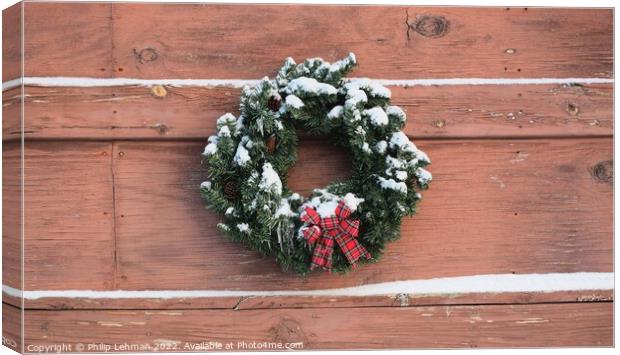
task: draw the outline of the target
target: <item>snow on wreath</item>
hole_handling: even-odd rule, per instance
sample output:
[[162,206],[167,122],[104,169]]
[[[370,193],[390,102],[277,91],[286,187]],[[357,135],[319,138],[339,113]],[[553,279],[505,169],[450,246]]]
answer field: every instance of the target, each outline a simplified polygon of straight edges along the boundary
[[[343,77],[357,64],[353,53],[333,64],[315,57],[298,64],[288,57],[273,81],[266,77],[253,87],[245,87],[241,93],[239,118],[228,113],[217,119],[217,134],[210,137],[203,153],[204,163],[208,164],[208,180],[202,183],[200,190],[209,207],[224,215],[217,227],[232,239],[245,243],[249,248],[274,257],[283,269],[304,274],[315,268],[339,271],[345,271],[360,263],[373,262],[379,258],[387,242],[399,238],[401,218],[414,214],[421,197],[420,191],[427,188],[433,176],[425,168],[431,161],[402,131],[407,117],[400,107],[390,105],[390,89],[368,79]],[[281,179],[295,162],[297,155],[297,130],[329,137],[334,145],[347,150],[351,157],[353,174],[349,179],[333,182],[321,189],[317,189],[307,198],[291,190]]]

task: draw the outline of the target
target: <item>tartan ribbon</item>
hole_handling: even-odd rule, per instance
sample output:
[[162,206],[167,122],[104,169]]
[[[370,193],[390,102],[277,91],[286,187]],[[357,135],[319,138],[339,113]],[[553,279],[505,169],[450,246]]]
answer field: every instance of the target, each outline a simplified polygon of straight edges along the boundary
[[345,201],[340,201],[335,210],[335,216],[327,217],[322,218],[314,208],[306,207],[304,212],[300,215],[300,219],[308,225],[302,227],[301,231],[308,244],[315,245],[312,257],[311,268],[322,267],[328,270],[332,269],[332,258],[334,250],[334,245],[337,243],[350,264],[354,265],[360,257],[371,258],[370,253],[359,243],[357,239],[359,232],[359,220],[354,220],[348,218],[353,211],[346,206]]

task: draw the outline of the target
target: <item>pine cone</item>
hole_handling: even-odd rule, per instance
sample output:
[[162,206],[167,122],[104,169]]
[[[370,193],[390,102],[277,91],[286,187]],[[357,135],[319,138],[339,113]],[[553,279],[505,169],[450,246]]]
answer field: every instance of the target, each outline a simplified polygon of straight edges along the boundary
[[275,151],[277,143],[277,139],[275,135],[271,135],[265,142],[267,152],[272,155],[274,151]]
[[273,96],[271,96],[268,101],[267,106],[273,111],[277,111],[279,110],[281,105],[281,101],[279,97]]
[[236,200],[239,196],[239,190],[237,184],[234,180],[229,180],[224,183],[224,195],[227,199],[231,201]]

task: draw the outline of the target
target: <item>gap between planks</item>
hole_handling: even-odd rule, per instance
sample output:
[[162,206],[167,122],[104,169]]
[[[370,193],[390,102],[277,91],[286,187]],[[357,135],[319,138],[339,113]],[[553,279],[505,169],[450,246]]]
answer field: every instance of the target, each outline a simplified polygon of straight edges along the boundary
[[[128,86],[134,85],[145,86],[159,85],[180,86],[216,87],[228,87],[241,88],[247,85],[254,85],[260,80],[244,79],[147,79],[125,78],[102,78],[80,77],[24,77],[3,82],[2,89],[4,91],[21,86],[70,87],[95,87]],[[485,85],[510,85],[551,84],[609,84],[614,83],[614,79],[602,78],[517,78],[513,79],[507,78],[451,78],[447,79],[370,79],[386,86],[400,86],[404,87],[425,86]]]
[[[247,296],[236,298],[234,302],[220,305],[216,304],[180,306],[176,305],[171,306],[165,305],[150,306],[139,304],[126,307],[116,305],[112,306],[90,307],[64,305],[57,307],[43,306],[39,303],[32,306],[18,306],[10,300],[3,300],[2,304],[20,311],[49,311],[54,312],[77,311],[117,311],[121,312],[140,311],[231,311],[284,310],[322,309],[357,309],[380,308],[403,308],[464,307],[510,306],[583,304],[606,303],[614,304],[613,293],[607,294],[601,293],[594,296],[574,299],[550,299],[546,300],[538,299],[531,301],[521,301],[514,299],[495,301],[458,300],[450,303],[434,302],[425,302],[415,303],[415,299],[402,294],[391,296],[391,304],[380,302],[360,303],[360,299],[352,297],[352,301],[348,302],[343,298],[313,297],[312,302],[298,304],[294,301],[307,299],[303,297],[290,297],[292,303],[286,303],[287,298],[277,298],[279,305],[268,304],[269,298],[256,296]],[[137,299],[136,301],[146,302],[150,299]],[[336,303],[341,300],[342,304]],[[245,305],[247,301],[249,305]]]
[[111,222],[112,220],[113,241],[112,239],[113,247],[113,276],[112,283],[114,288],[118,288],[118,268],[119,270],[118,250],[117,215],[116,211],[117,201],[116,185],[115,176],[115,159],[113,158],[116,152],[116,142],[112,141],[110,145],[110,172],[112,195],[112,215]]

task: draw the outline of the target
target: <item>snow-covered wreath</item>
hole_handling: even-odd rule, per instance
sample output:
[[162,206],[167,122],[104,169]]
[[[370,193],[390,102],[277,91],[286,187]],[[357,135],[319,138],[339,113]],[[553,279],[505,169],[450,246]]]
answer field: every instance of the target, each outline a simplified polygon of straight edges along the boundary
[[[221,231],[265,255],[273,255],[283,268],[303,274],[317,267],[343,272],[359,262],[375,261],[380,255],[386,243],[399,237],[401,218],[414,213],[416,204],[421,198],[419,190],[426,188],[432,176],[424,167],[430,163],[427,155],[416,147],[402,131],[406,118],[402,108],[389,105],[391,90],[369,79],[347,79],[343,77],[357,64],[353,53],[344,59],[331,64],[319,58],[309,59],[298,65],[289,57],[273,81],[265,77],[253,87],[244,87],[240,101],[240,114],[238,118],[228,113],[217,119],[217,134],[209,137],[203,155],[208,164],[209,180],[201,184],[201,193],[211,208],[225,216],[218,227]],[[286,183],[287,171],[296,162],[298,137],[297,130],[330,137],[334,144],[348,150],[352,161],[352,176],[346,180],[336,181],[321,189],[315,189],[308,199],[289,189]]]

